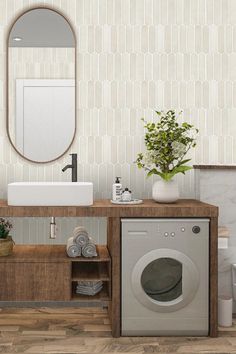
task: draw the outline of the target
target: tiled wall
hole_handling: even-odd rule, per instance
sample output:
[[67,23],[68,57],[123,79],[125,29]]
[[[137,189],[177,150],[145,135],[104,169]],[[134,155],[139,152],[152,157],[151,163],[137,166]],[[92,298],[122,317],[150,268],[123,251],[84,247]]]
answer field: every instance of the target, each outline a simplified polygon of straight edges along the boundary
[[[95,197],[110,198],[111,186],[115,175],[121,175],[125,186],[129,186],[136,197],[150,197],[152,179],[146,180],[143,172],[138,170],[133,162],[137,153],[143,148],[143,128],[139,118],[153,119],[153,109],[165,109],[174,108],[184,110],[184,119],[188,120],[201,129],[197,148],[193,153],[193,162],[202,163],[236,163],[236,0],[56,0],[43,3],[56,7],[68,16],[76,31],[78,46],[77,60],[78,74],[77,80],[78,88],[78,109],[77,113],[78,125],[77,135],[71,150],[79,155],[79,180],[93,180],[95,189]],[[21,0],[0,0],[0,186],[0,196],[5,198],[7,183],[12,181],[31,180],[69,180],[69,173],[62,174],[61,168],[68,160],[68,155],[53,163],[42,165],[31,164],[19,158],[8,142],[5,126],[5,44],[6,34],[10,23],[19,12],[28,7],[43,2]],[[188,198],[194,196],[193,172],[189,172],[184,178],[180,175],[181,195]],[[32,240],[27,228],[17,239],[22,242]],[[48,240],[40,231],[36,231],[37,239]],[[97,227],[93,226],[96,234]]]

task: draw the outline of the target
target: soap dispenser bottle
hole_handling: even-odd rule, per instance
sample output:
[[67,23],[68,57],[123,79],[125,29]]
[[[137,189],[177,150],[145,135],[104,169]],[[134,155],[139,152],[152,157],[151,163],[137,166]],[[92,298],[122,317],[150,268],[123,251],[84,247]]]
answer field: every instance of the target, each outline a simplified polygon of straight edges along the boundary
[[113,201],[117,201],[121,199],[122,189],[122,185],[120,181],[121,177],[116,177],[115,182],[112,187],[112,199]]

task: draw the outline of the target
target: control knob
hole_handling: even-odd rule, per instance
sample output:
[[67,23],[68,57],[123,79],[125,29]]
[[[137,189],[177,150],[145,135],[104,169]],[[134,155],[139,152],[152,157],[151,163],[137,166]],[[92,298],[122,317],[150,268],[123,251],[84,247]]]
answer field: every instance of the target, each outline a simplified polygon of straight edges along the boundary
[[193,233],[198,234],[200,231],[201,230],[200,227],[195,225],[194,227],[193,225],[192,231]]

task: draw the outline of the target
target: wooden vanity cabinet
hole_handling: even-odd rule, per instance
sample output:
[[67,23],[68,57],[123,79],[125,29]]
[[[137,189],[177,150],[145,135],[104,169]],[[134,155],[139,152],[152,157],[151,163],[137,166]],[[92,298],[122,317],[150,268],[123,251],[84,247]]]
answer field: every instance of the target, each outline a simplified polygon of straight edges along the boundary
[[[16,245],[12,255],[5,257],[0,257],[0,277],[1,281],[0,294],[0,301],[62,301],[97,302],[106,303],[110,301],[111,295],[111,262],[108,250],[105,245],[97,245],[98,256],[91,258],[77,257],[79,258],[69,258],[66,254],[65,245]],[[103,290],[94,296],[87,296],[76,293],[76,286],[78,281],[103,281]]]

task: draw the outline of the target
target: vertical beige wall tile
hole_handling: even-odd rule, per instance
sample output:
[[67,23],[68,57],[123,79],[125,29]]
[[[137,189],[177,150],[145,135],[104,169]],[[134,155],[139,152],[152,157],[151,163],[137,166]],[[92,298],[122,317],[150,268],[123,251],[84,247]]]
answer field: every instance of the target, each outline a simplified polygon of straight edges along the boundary
[[224,1],[222,0],[215,0],[213,5],[214,11],[214,22],[215,24],[220,25],[222,22],[222,12],[224,4]]
[[[191,154],[195,163],[236,163],[236,40],[236,0],[52,0],[44,0],[45,4],[58,8],[70,19],[76,31],[78,47],[77,60],[78,71],[77,82],[78,87],[77,102],[77,135],[70,151],[78,152],[79,160],[79,180],[93,180],[96,198],[110,197],[111,185],[116,174],[123,175],[124,181],[132,190],[136,197],[149,197],[153,179],[146,181],[144,172],[137,169],[133,162],[138,152],[142,151],[144,128],[139,118],[154,119],[153,109],[184,109],[184,117],[200,128],[197,149]],[[15,180],[69,180],[69,174],[61,174],[61,167],[69,161],[68,155],[51,164],[36,166],[25,161],[17,155],[7,140],[4,117],[5,113],[5,36],[10,21],[22,10],[40,2],[35,0],[19,1],[1,0],[0,5],[0,167],[0,196],[6,197],[7,182]],[[40,241],[40,232],[45,232],[44,242],[47,242],[48,220],[33,222],[25,220],[17,223],[18,232],[17,237],[20,242],[30,241],[30,231],[36,234],[34,242]],[[97,230],[97,240],[104,240],[105,220],[90,221],[83,218],[72,222],[82,222],[92,231]],[[189,173],[183,178],[179,179],[183,196],[190,197],[194,195],[193,184],[193,174]],[[52,58],[56,64],[48,69],[37,65],[34,69],[36,75],[60,74],[63,69],[53,53]],[[64,242],[66,233],[71,227],[71,221],[59,220],[60,230],[59,239]],[[39,57],[43,59],[42,54],[38,52],[26,60],[35,61]],[[33,67],[29,64],[23,71],[31,76]],[[22,55],[18,54],[14,61],[24,62]]]
[[233,29],[233,50],[235,53],[236,49],[236,26],[234,26]]
[[[140,24],[144,24],[145,20],[145,4],[146,0],[138,0],[140,1],[136,1],[136,23]],[[131,10],[132,12],[132,9]]]
[[165,45],[164,37],[165,35],[165,29],[163,25],[159,25],[159,22],[157,22],[157,25],[155,27],[155,31],[156,45],[156,49],[157,53],[162,53],[164,51]]
[[229,25],[225,27],[225,38],[224,36],[225,42],[225,51],[228,53],[232,53],[233,49],[233,27],[230,25]]
[[145,9],[144,7],[145,15],[145,24],[150,25],[154,24],[153,23],[153,14],[154,16],[153,9],[153,1],[156,1],[154,0],[145,0]]
[[160,23],[164,25],[168,24],[168,12],[169,4],[169,0],[168,1],[164,0],[159,0],[160,6],[159,10],[160,12],[159,19]]

